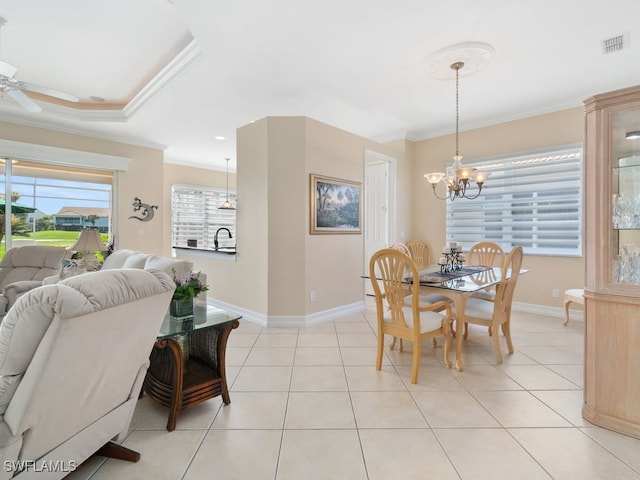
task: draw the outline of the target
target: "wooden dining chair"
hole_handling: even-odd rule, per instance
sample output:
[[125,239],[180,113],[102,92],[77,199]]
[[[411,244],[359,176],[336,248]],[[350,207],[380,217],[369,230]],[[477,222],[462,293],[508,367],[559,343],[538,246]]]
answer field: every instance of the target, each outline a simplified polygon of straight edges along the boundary
[[[408,256],[413,262],[417,269],[420,269],[430,265],[430,247],[425,242],[419,241],[411,241],[407,244],[399,242],[393,244],[390,248],[400,251]],[[435,294],[430,294],[428,295],[421,295],[419,299],[420,303],[424,304],[431,303],[435,303],[443,301],[448,303],[452,303],[451,299],[443,295]],[[411,290],[407,285],[407,303],[411,303]],[[395,337],[389,347],[393,350],[395,347],[397,339]],[[433,347],[437,347],[438,343],[435,337],[432,340]],[[420,264],[416,263],[415,258],[419,258]],[[408,244],[411,244],[414,253],[413,254]],[[400,339],[400,349],[402,349],[402,339]],[[408,271],[406,275],[410,275]]]
[[[513,297],[523,259],[523,252],[522,247],[515,247],[507,256],[501,268],[501,280],[496,286],[495,298],[493,302],[471,297],[467,300],[463,318],[455,317],[463,322],[491,327],[493,334],[493,343],[498,364],[502,363],[503,357],[501,350],[499,332],[501,328],[506,340],[508,351],[512,354],[514,350],[511,338],[510,323],[510,316]],[[461,312],[455,312],[457,317]]]
[[420,240],[412,240],[408,242],[407,241],[406,246],[410,252],[410,256],[417,268],[421,269],[431,265],[431,249],[429,245],[425,242]]
[[467,254],[467,263],[471,265],[496,266],[501,267],[504,260],[504,250],[496,243],[487,241],[483,241],[472,245]]
[[[375,297],[376,307],[378,340],[377,347],[376,370],[381,370],[384,347],[384,336],[389,335],[396,338],[413,342],[413,350],[411,383],[416,384],[418,379],[422,342],[440,335],[445,337],[443,358],[447,365],[451,366],[448,356],[450,344],[450,327],[452,319],[452,311],[448,302],[421,304],[419,300],[419,273],[411,258],[398,250],[387,248],[374,253],[369,262],[369,273]],[[408,269],[412,280],[410,287],[411,293],[409,297],[406,296],[406,273]]]
[[[467,254],[467,265],[493,266],[502,267],[504,260],[504,250],[496,243],[487,241],[483,241],[472,245]],[[476,298],[488,301],[494,301],[495,295],[495,287],[490,287],[492,288],[480,290],[472,295],[472,298]],[[468,332],[468,325],[464,324],[464,338],[467,338]],[[491,328],[488,328],[489,335],[493,334]]]

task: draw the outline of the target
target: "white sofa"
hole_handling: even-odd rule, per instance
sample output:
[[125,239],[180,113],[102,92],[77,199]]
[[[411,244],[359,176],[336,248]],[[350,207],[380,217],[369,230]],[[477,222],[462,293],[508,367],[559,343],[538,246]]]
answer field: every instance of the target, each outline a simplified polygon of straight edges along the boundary
[[127,249],[115,250],[112,254],[108,256],[100,270],[106,270],[123,268],[156,269],[163,271],[173,278],[173,271],[179,277],[185,277],[192,272],[193,266],[192,262],[182,259],[169,258]]
[[[136,453],[110,442],[123,439],[127,433],[149,362],[149,355],[173,294],[174,282],[166,273],[155,270],[125,269],[108,270],[72,277],[55,284],[35,288],[18,299],[0,326],[0,475],[0,479],[60,479],[97,451],[122,459],[137,460]],[[101,450],[106,443],[110,448]]]

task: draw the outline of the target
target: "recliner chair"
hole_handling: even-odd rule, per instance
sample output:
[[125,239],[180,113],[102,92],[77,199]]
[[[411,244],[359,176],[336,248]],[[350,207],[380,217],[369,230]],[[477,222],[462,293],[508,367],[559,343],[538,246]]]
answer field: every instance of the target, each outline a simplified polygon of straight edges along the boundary
[[62,260],[66,252],[65,248],[39,245],[28,245],[9,249],[5,254],[0,263],[0,321],[15,302],[19,296],[32,289],[42,285],[44,279],[50,276],[59,274],[62,267]]
[[173,280],[165,273],[158,270],[114,269],[73,277],[55,284],[35,288],[19,298],[0,326],[0,479],[59,479],[96,452],[117,458],[136,461],[140,455],[112,442],[122,440],[127,433],[149,362],[149,355],[175,288]]

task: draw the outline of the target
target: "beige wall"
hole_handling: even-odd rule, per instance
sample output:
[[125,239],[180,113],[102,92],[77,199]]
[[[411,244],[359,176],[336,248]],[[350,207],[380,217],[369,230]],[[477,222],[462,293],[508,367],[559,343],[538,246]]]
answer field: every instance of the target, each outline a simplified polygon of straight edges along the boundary
[[[204,253],[178,252],[179,256],[191,259],[197,267],[206,273],[212,289],[208,296],[220,302],[240,307],[279,324],[308,318],[318,314],[361,302],[363,298],[363,235],[313,235],[309,234],[310,214],[310,173],[363,183],[365,149],[397,158],[399,176],[409,179],[411,170],[403,152],[396,150],[399,145],[383,146],[353,134],[305,117],[267,117],[237,130],[238,169],[237,184],[238,206],[237,218],[238,238],[238,254],[233,262],[228,257]],[[410,194],[404,188],[398,203],[402,219],[398,228],[410,230],[409,219]],[[166,179],[173,179],[177,166],[166,165]],[[181,171],[195,180],[199,177],[198,169]],[[312,302],[309,295],[313,290],[317,299]]]
[[[177,255],[192,260],[196,269],[207,273],[211,298],[268,317],[305,318],[362,301],[363,235],[309,235],[310,197],[309,174],[314,173],[363,183],[365,150],[369,149],[396,158],[396,241],[422,238],[434,246],[443,245],[445,236],[445,203],[435,198],[422,174],[441,169],[454,153],[453,135],[418,142],[398,141],[383,145],[305,117],[269,117],[238,129],[238,176],[230,175],[230,188],[236,188],[238,197],[237,256],[181,251]],[[163,151],[0,122],[0,138],[16,141],[126,157],[133,159],[128,171],[121,174],[118,211],[118,247],[171,255],[170,220],[170,186],[175,183],[225,187],[225,172],[162,163]],[[578,142],[583,140],[583,110],[576,108],[461,133],[461,152],[469,159]],[[554,307],[561,306],[561,299],[551,298],[551,288],[565,289],[579,287],[584,283],[584,259],[526,256],[524,265],[531,272],[523,277],[515,301]],[[160,207],[153,220],[147,223],[127,218],[133,214],[131,203],[135,196]],[[316,302],[310,302],[310,291],[316,292]]]
[[[117,248],[126,248],[166,255],[170,253],[169,225],[167,221],[166,213],[170,207],[170,201],[163,189],[163,151],[141,147],[38,128],[0,122],[0,138],[12,141],[130,158],[132,161],[128,170],[120,173],[119,190],[119,199],[116,209],[118,219],[116,237]],[[134,215],[132,204],[136,195],[145,203],[159,206],[153,219],[147,222],[127,218]]]
[[[584,142],[584,109],[579,107],[460,133],[460,151],[465,160],[509,153],[529,151],[559,145]],[[431,187],[422,174],[433,171],[444,171],[445,162],[450,162],[455,150],[455,139],[453,135],[415,142],[413,179],[412,188],[414,192],[416,209],[412,210],[416,236],[437,247],[445,244],[445,204],[433,195]],[[526,255],[522,266],[531,271],[522,277],[513,301],[554,307],[562,306],[562,291],[571,288],[581,288],[584,284],[584,258],[545,257]],[[554,287],[560,290],[560,298],[553,298],[551,292]],[[486,186],[490,188],[490,176]]]

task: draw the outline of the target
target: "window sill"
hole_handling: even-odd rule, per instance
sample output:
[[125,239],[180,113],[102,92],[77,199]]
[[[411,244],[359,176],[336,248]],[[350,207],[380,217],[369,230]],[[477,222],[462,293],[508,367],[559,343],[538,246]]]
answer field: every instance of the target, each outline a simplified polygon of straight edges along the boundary
[[202,252],[211,253],[217,255],[225,256],[232,255],[236,256],[236,249],[231,247],[222,247],[217,250],[206,248],[193,247],[173,246],[172,248],[176,250],[188,251],[195,252]]

